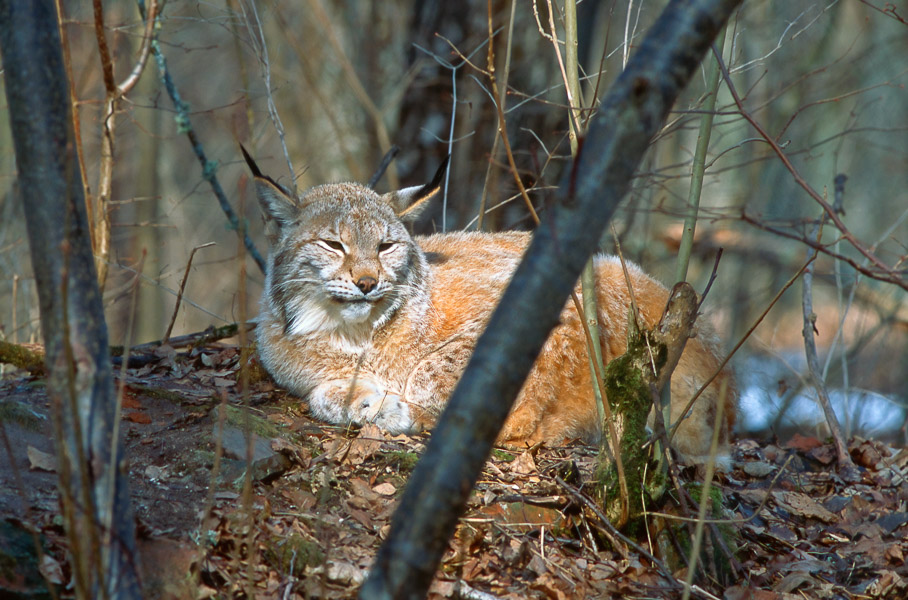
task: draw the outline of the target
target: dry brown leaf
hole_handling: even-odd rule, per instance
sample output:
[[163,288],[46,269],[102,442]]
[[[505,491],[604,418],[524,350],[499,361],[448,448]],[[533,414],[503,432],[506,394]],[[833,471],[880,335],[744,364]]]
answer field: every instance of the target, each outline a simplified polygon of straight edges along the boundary
[[383,496],[393,496],[397,491],[396,487],[390,483],[384,482],[372,488],[374,492],[375,492]]
[[904,554],[901,547],[897,544],[892,544],[885,550],[884,556],[890,563],[898,565],[903,565],[905,562]]
[[789,441],[785,445],[786,447],[803,452],[808,452],[823,445],[823,442],[814,437],[809,437],[796,433],[795,433]]
[[794,514],[811,519],[817,519],[827,523],[830,523],[839,521],[839,517],[828,510],[815,500],[808,495],[797,492],[782,492],[778,491],[772,493],[774,499],[776,504]]
[[364,480],[355,476],[349,480],[351,490],[355,496],[360,498],[372,505],[381,499],[380,494],[374,491],[370,485]]
[[367,424],[361,428],[356,438],[351,441],[349,451],[346,456],[346,462],[353,466],[359,465],[380,451],[384,440],[384,434],[380,428],[373,424]]
[[781,595],[774,591],[756,589],[738,585],[740,586],[734,586],[726,590],[724,596],[725,600],[779,600]]
[[804,591],[814,588],[816,581],[809,573],[802,571],[798,571],[787,575],[773,587],[774,591],[785,594],[793,592],[799,588]]
[[368,530],[373,530],[373,522],[367,511],[358,509],[351,505],[349,499],[347,509],[350,515],[351,516]]
[[27,455],[31,469],[52,472],[57,472],[57,461],[55,456],[44,452],[28,444],[27,449]]
[[806,453],[808,457],[819,462],[824,465],[830,465],[837,460],[837,455],[834,447],[830,444],[826,444],[812,449]]
[[365,579],[365,571],[347,561],[342,561],[329,561],[327,565],[326,574],[329,580],[346,585],[360,585]]
[[147,425],[151,423],[152,419],[147,413],[139,411],[131,411],[124,414],[123,417],[126,420],[134,423]]
[[530,451],[526,451],[519,455],[512,461],[509,463],[510,471],[517,474],[526,475],[537,472],[537,466],[533,457]]
[[855,463],[866,468],[871,469],[875,468],[882,461],[882,455],[872,442],[865,441],[856,447],[851,449],[850,453]]

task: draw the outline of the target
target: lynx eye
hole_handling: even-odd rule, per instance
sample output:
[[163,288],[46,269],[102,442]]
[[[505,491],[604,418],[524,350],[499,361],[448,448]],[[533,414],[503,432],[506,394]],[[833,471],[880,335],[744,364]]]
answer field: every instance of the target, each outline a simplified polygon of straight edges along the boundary
[[335,240],[323,239],[319,239],[316,243],[324,248],[334,251],[344,252],[345,249],[343,244],[339,241]]
[[385,242],[378,245],[378,253],[384,253],[394,248],[397,244],[394,242]]

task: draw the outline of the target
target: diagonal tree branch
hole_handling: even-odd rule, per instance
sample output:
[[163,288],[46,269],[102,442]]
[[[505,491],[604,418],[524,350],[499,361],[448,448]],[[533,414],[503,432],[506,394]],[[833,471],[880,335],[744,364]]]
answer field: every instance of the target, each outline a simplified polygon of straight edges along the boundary
[[541,224],[487,328],[404,493],[389,534],[359,595],[364,599],[423,598],[471,490],[513,402],[588,259],[619,202],[629,188],[630,181],[653,136],[659,131],[671,106],[739,0],[674,0],[667,6],[602,104],[574,164],[573,176],[561,189],[562,204]]
[[[242,239],[247,250],[264,274],[265,262],[248,233],[245,221],[241,221],[233,210],[217,177],[218,163],[208,159],[204,149],[191,123],[188,104],[184,102],[172,78],[158,41],[156,37],[151,41],[151,50],[157,64],[163,84],[177,111],[177,121],[180,133],[185,133],[203,169],[203,178],[208,181],[216,198],[230,225]],[[143,17],[146,18],[143,0],[138,0]]]

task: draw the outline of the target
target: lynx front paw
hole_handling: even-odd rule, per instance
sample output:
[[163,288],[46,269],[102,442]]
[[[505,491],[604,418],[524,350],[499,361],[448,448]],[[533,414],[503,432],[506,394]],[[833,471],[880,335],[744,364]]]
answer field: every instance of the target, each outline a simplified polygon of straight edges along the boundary
[[316,417],[339,425],[372,423],[394,434],[401,433],[413,433],[420,428],[414,426],[414,418],[409,407],[400,394],[390,391],[382,384],[370,378],[361,377],[354,380],[339,379],[325,382],[314,389],[309,398],[310,409]]
[[404,433],[411,433],[413,429],[413,422],[410,412],[409,406],[405,403],[400,395],[382,390],[376,390],[361,397],[352,408],[352,421],[359,424],[372,423],[393,434]]

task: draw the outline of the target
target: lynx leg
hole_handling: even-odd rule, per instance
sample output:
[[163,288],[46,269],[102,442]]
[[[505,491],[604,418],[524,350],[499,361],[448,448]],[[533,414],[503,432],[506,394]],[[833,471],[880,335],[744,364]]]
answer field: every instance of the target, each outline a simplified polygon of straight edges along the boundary
[[540,424],[543,416],[535,406],[529,406],[518,397],[517,405],[508,417],[497,439],[497,444],[514,448],[524,448],[532,446],[545,440]]

